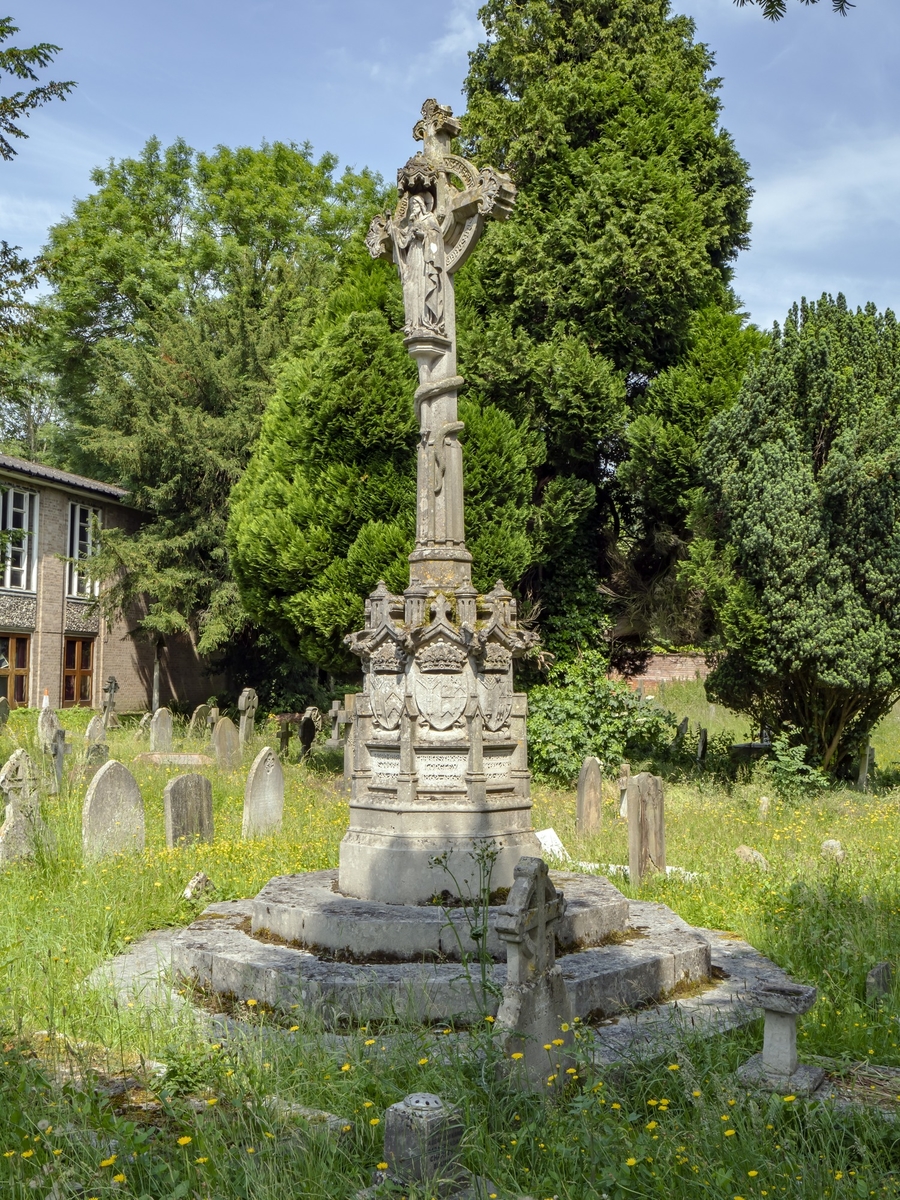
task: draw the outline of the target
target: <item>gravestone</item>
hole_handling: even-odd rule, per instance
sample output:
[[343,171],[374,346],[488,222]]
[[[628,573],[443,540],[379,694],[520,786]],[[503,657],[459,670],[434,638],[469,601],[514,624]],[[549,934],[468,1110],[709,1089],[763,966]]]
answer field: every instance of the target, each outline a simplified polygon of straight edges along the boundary
[[334,700],[328,714],[332,724],[331,735],[325,743],[325,748],[335,750],[342,748],[343,743],[341,735],[342,727],[346,722],[346,714],[339,700]]
[[5,818],[0,829],[0,866],[34,856],[38,849],[51,850],[56,839],[40,817],[39,773],[35,764],[25,750],[19,749],[14,752],[0,771],[0,797],[5,804]]
[[104,742],[98,742],[87,745],[85,760],[87,765],[96,767],[104,764],[109,761],[109,746]]
[[629,877],[632,884],[639,885],[648,872],[655,871],[666,874],[664,808],[662,779],[649,773],[641,773],[630,778],[627,789],[628,842],[629,852]]
[[309,706],[303,713],[299,723],[298,734],[301,744],[301,759],[309,756],[311,748],[317,734],[322,729],[322,718],[319,709],[314,706]]
[[88,724],[84,737],[85,742],[90,745],[103,741],[105,737],[106,728],[103,717],[98,714],[93,716]]
[[857,783],[857,789],[864,792],[867,790],[869,774],[874,770],[875,762],[875,751],[873,746],[872,748],[867,740],[863,745],[860,756]]
[[406,1190],[429,1184],[429,1193],[435,1189],[446,1195],[447,1185],[460,1184],[467,1174],[462,1171],[460,1160],[463,1152],[462,1141],[465,1129],[461,1110],[455,1106],[445,1105],[439,1096],[431,1093],[414,1093],[387,1108],[384,1115],[385,1124],[384,1135],[385,1179]]
[[566,1072],[573,1062],[568,1052],[573,1040],[573,1016],[571,1003],[560,968],[555,963],[556,926],[566,907],[564,898],[550,880],[547,865],[542,859],[522,856],[515,868],[513,885],[495,926],[498,934],[507,945],[507,979],[494,1030],[500,1035],[505,1057],[499,1071],[517,1085],[542,1090],[561,1088],[570,1080]]
[[154,715],[150,712],[146,712],[141,718],[138,727],[139,736],[146,736],[149,734],[150,726]]
[[7,698],[4,696],[0,698],[0,732],[4,731],[9,719],[10,711],[10,706]]
[[619,816],[622,818],[627,818],[627,788],[631,773],[630,763],[624,761],[620,767],[620,771],[618,783],[619,793]]
[[213,746],[218,766],[227,772],[239,768],[242,760],[240,739],[238,729],[226,715],[217,721],[213,734]]
[[211,742],[214,737],[215,732],[215,728],[220,718],[220,711],[217,706],[211,705],[208,709],[206,720],[207,727],[209,728]]
[[290,740],[294,731],[294,724],[287,714],[281,714],[277,717],[279,728],[279,756],[285,759],[288,757]]
[[355,715],[356,693],[349,693],[344,696],[344,708],[348,722],[344,739],[344,765],[342,789],[349,793],[352,789],[355,755],[354,720]]
[[37,725],[38,738],[41,749],[45,755],[52,756],[54,751],[55,740],[58,732],[62,727],[55,710],[48,706],[42,708],[39,714]]
[[742,844],[735,848],[735,855],[744,863],[748,865],[755,866],[764,871],[770,870],[770,865],[764,855],[755,849],[744,844]]
[[708,731],[705,727],[701,727],[698,740],[697,759],[698,765],[702,767],[705,763],[708,745]]
[[590,756],[584,760],[578,779],[576,811],[576,832],[580,837],[592,836],[600,832],[602,825],[602,771],[600,762],[596,757]]
[[210,780],[198,774],[186,774],[171,780],[163,790],[166,843],[171,848],[183,841],[195,840],[209,842],[213,840],[212,788]]
[[206,729],[208,718],[210,711],[210,706],[204,703],[197,706],[192,715],[189,725],[188,732],[189,736],[198,736]]
[[279,760],[270,748],[266,747],[257,756],[250,770],[245,788],[242,833],[242,837],[264,836],[281,830],[284,802],[284,774]]
[[105,697],[103,707],[103,723],[105,728],[122,728],[115,711],[115,696],[119,689],[118,683],[115,677],[111,675],[103,689]]
[[155,711],[149,724],[150,734],[150,752],[159,751],[166,752],[172,750],[173,746],[172,736],[173,730],[172,714],[168,708],[160,708]]
[[65,756],[71,752],[72,747],[66,743],[66,732],[60,725],[55,734],[51,758],[54,765],[54,777],[56,785],[55,791],[58,791],[62,784]]
[[255,719],[259,701],[255,690],[251,688],[246,688],[241,692],[238,702],[238,707],[240,714],[239,738],[241,747],[247,746],[252,739],[255,729]]
[[677,728],[675,736],[671,744],[671,748],[680,748],[683,744],[687,735],[689,726],[689,721],[686,716],[680,723]]
[[868,971],[866,978],[866,998],[869,1003],[873,1003],[879,999],[890,995],[893,989],[894,971],[892,962],[885,961],[878,964]]
[[85,860],[93,860],[109,855],[127,852],[142,852],[145,844],[145,824],[143,800],[136,780],[122,763],[112,760],[102,765],[89,785],[82,810],[82,846]]

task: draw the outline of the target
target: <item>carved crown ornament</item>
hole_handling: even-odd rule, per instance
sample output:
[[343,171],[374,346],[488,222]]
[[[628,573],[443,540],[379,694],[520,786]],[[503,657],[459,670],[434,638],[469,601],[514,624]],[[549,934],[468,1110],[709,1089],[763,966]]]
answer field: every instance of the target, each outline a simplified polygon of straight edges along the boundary
[[370,668],[377,672],[388,672],[399,674],[405,670],[407,656],[403,649],[395,642],[390,641],[383,644],[372,652],[370,656]]
[[468,657],[466,650],[461,646],[452,642],[441,639],[429,643],[419,649],[416,655],[416,662],[420,670],[427,672],[461,672],[465,665]]
[[490,641],[484,647],[482,658],[483,668],[487,670],[507,670],[512,662],[512,651],[498,642]]

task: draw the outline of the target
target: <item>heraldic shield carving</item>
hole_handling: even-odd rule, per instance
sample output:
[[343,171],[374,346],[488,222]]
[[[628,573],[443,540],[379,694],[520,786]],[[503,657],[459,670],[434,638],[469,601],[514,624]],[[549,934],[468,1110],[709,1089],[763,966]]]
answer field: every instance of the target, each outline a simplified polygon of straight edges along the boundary
[[368,687],[373,713],[379,726],[388,731],[397,730],[404,705],[405,689],[405,670],[406,656],[396,643],[387,641],[371,654]]
[[512,682],[508,672],[480,674],[477,683],[479,705],[486,729],[492,732],[500,730],[508,721],[512,710],[513,696]]
[[415,702],[422,717],[435,730],[444,731],[450,729],[464,714],[468,697],[468,690],[465,677],[462,672],[468,656],[462,647],[442,639],[431,643],[420,650],[416,660],[418,668],[413,686]]

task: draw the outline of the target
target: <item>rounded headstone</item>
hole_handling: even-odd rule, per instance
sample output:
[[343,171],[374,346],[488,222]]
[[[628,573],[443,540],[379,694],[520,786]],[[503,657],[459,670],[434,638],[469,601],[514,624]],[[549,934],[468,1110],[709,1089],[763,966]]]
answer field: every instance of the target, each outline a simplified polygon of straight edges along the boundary
[[170,849],[185,840],[196,840],[208,842],[213,841],[212,783],[202,775],[192,773],[179,776],[169,782],[164,789],[164,810],[166,842]]
[[90,745],[103,741],[105,734],[105,726],[102,718],[99,714],[92,717],[88,725],[83,739]]
[[116,760],[110,760],[100,767],[89,785],[82,810],[82,842],[84,859],[91,860],[122,852],[142,852],[145,842],[145,825],[143,801],[138,784],[126,767]]
[[60,722],[54,709],[47,707],[41,709],[38,719],[37,728],[39,742],[44,753],[49,755],[53,754],[57,732],[62,728]]
[[172,751],[172,738],[173,724],[171,711],[166,708],[161,708],[156,710],[150,722],[150,751]]
[[212,740],[218,765],[221,769],[229,771],[237,769],[241,764],[241,745],[238,730],[228,716],[219,718],[214,729]]
[[595,835],[600,832],[602,824],[602,773],[600,761],[596,757],[590,756],[584,760],[579,776],[577,785],[576,832],[582,837]]
[[280,761],[270,748],[266,747],[257,756],[250,770],[245,788],[242,833],[243,838],[264,836],[281,830],[284,802],[284,776]]

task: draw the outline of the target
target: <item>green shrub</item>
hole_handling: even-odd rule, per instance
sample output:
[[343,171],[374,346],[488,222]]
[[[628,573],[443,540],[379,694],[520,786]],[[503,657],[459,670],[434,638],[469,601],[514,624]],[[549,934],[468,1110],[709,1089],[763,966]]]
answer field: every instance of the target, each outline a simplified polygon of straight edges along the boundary
[[617,765],[626,755],[647,754],[660,749],[671,736],[675,718],[651,699],[642,699],[626,685],[607,679],[607,659],[598,651],[588,651],[575,661],[557,665],[550,669],[547,683],[532,687],[529,693],[528,739],[530,764],[535,778],[565,784],[575,780],[585,756],[594,755],[606,765]]

